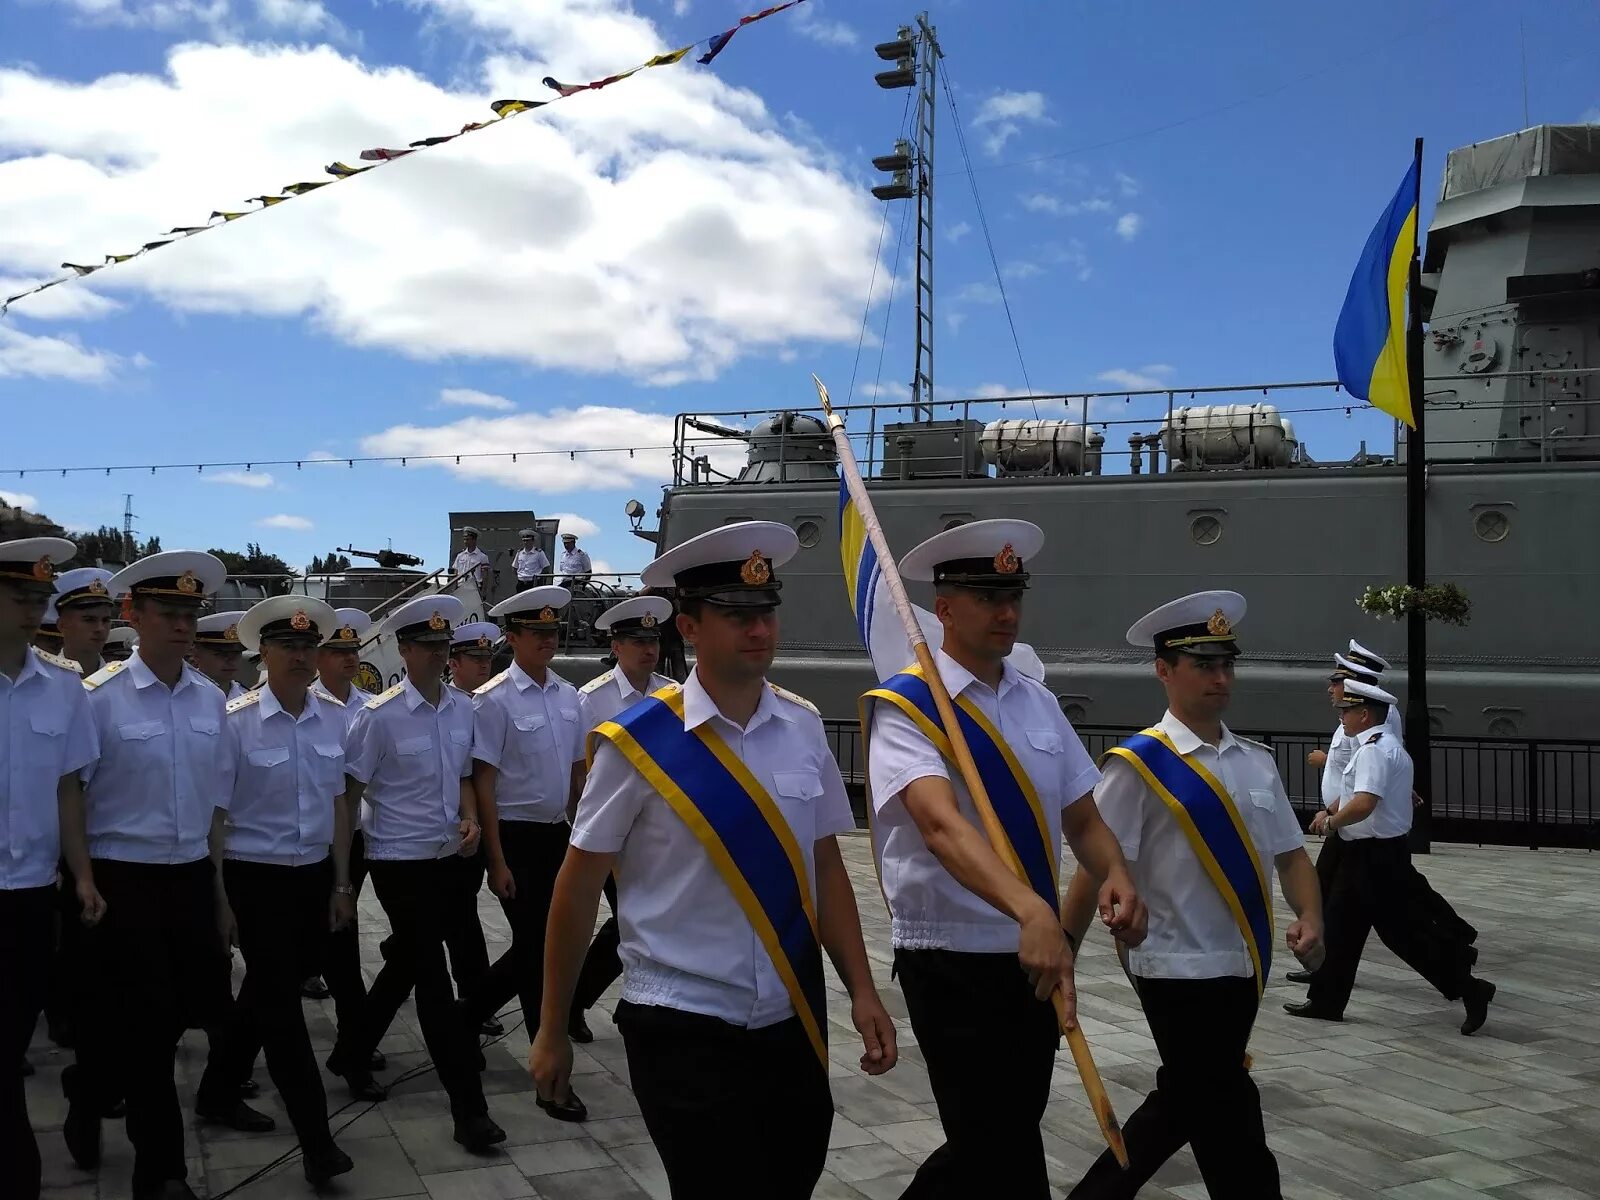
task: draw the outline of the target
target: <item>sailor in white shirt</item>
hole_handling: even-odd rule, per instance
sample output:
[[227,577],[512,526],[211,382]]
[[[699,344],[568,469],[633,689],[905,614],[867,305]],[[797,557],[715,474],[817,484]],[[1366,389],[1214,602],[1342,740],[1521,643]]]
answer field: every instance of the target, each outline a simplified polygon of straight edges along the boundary
[[1349,999],[1368,932],[1375,930],[1386,946],[1432,984],[1446,999],[1463,1001],[1466,1014],[1460,1032],[1469,1036],[1483,1025],[1496,986],[1470,974],[1476,954],[1465,942],[1444,932],[1425,909],[1412,903],[1414,869],[1406,836],[1411,828],[1413,764],[1403,745],[1385,726],[1396,698],[1376,685],[1351,678],[1344,681],[1340,709],[1344,730],[1356,746],[1343,770],[1341,799],[1335,811],[1321,810],[1314,819],[1311,829],[1345,841],[1327,910],[1328,960],[1311,978],[1306,1002],[1284,1006],[1293,1016],[1340,1021]]
[[541,576],[550,569],[550,561],[543,549],[536,544],[536,531],[530,527],[520,531],[521,547],[513,557],[513,567],[519,591],[539,585]]
[[[967,787],[930,738],[930,728],[942,734],[928,688],[917,673],[901,673],[872,692],[868,754],[875,849],[892,924],[895,969],[919,1046],[925,1057],[947,1140],[921,1166],[906,1195],[979,1195],[986,1187],[1012,1198],[1050,1196],[1040,1125],[1047,1104],[1060,1028],[1049,998],[1058,987],[1066,994],[1069,1019],[1074,1018],[1073,958],[1060,923],[1058,876],[1062,835],[1106,883],[1101,906],[1118,935],[1138,941],[1144,916],[1122,855],[1091,799],[1100,775],[1051,692],[1007,661],[1017,637],[1029,578],[1025,565],[1043,549],[1043,530],[1024,520],[982,520],[940,533],[905,553],[899,566],[906,580],[933,582],[943,643],[934,660],[952,700],[976,707],[1000,739],[975,728],[968,742],[989,738],[994,769],[985,773],[985,787],[1011,821],[1029,877],[1019,879],[987,841]],[[1027,777],[1021,781],[1004,765],[1008,749]],[[1008,785],[1017,803],[1008,806],[999,789]],[[1037,811],[1025,796],[1026,788],[1038,795]]]
[[0,965],[0,1196],[38,1200],[42,1165],[27,1111],[22,1072],[25,1054],[46,995],[57,905],[55,883],[58,859],[64,855],[74,874],[85,921],[97,922],[103,912],[85,847],[79,772],[97,757],[98,746],[77,664],[30,646],[55,586],[55,563],[78,552],[71,541],[51,537],[0,542]]
[[[365,704],[350,730],[346,746],[347,791],[352,801],[367,800],[363,821],[370,874],[395,936],[389,961],[414,982],[418,1017],[430,1055],[451,1101],[455,1140],[477,1154],[505,1140],[505,1131],[489,1118],[478,1071],[475,1035],[458,1013],[444,959],[444,938],[450,906],[439,899],[453,893],[458,874],[449,857],[475,851],[480,833],[471,779],[472,709],[442,679],[452,630],[465,616],[463,604],[450,594],[422,595],[394,610],[380,629],[396,637],[408,677]],[[341,1053],[343,1063],[366,1063],[383,1031],[369,1020],[359,1042],[348,1044]]]
[[57,578],[57,590],[52,602],[60,641],[60,654],[77,662],[85,675],[93,674],[103,663],[103,651],[116,610],[107,587],[113,573],[102,568],[83,567],[64,572]]
[[559,557],[559,573],[562,585],[570,587],[574,584],[587,583],[592,567],[590,557],[587,552],[577,548],[577,534],[568,532],[561,535],[563,543],[563,551]]
[[226,905],[213,857],[221,861],[221,826],[212,815],[229,801],[219,790],[224,761],[224,694],[186,661],[202,603],[224,583],[227,569],[214,555],[176,550],[150,556],[120,571],[107,586],[114,596],[128,594],[139,647],[127,663],[112,663],[84,681],[100,744],[100,759],[84,771],[87,830],[95,883],[106,902],[106,916],[92,933],[90,951],[100,1012],[78,1031],[78,1062],[84,1073],[65,1083],[71,1104],[64,1133],[79,1165],[99,1160],[99,1117],[107,1097],[88,1095],[99,1081],[116,1081],[126,1089],[128,1135],[134,1146],[132,1196],[188,1197],[183,1119],[174,1085],[173,1056],[184,1028],[209,1028],[231,1003],[228,953],[219,932]]
[[[1168,707],[1160,723],[1109,753],[1095,802],[1115,832],[1149,911],[1149,937],[1127,954],[1127,967],[1162,1061],[1155,1090],[1123,1125],[1130,1165],[1124,1170],[1108,1152],[1101,1155],[1070,1197],[1132,1197],[1179,1147],[1189,1144],[1209,1194],[1215,1200],[1279,1197],[1279,1170],[1265,1137],[1258,1092],[1246,1068],[1246,1048],[1270,965],[1275,933],[1269,872],[1274,867],[1296,918],[1283,934],[1288,948],[1310,967],[1321,962],[1321,906],[1316,876],[1270,749],[1236,736],[1221,720],[1231,695],[1239,647],[1235,629],[1246,613],[1245,599],[1233,591],[1209,591],[1182,597],[1146,614],[1126,633],[1129,644],[1153,653]],[[1079,876],[1070,887],[1064,916],[1069,932],[1079,938],[1091,919],[1090,899]]]
[[463,529],[464,549],[458,553],[453,562],[452,571],[455,576],[463,576],[472,573],[474,582],[481,590],[487,585],[490,557],[478,547],[479,532],[475,527],[467,526]]
[[316,1187],[353,1168],[352,1160],[336,1146],[329,1128],[327,1104],[299,998],[302,981],[322,965],[326,934],[349,921],[355,906],[347,868],[352,813],[344,800],[344,719],[340,704],[312,693],[318,647],[339,625],[333,607],[314,598],[286,595],[262,600],[240,617],[235,634],[243,648],[260,652],[268,673],[266,685],[228,704],[223,771],[224,885],[247,971],[229,1019],[213,1030],[207,1066],[196,1093],[197,1116],[247,1133],[272,1130],[274,1119],[245,1105],[239,1092],[260,1044],[301,1148],[305,1177]]
[[[373,624],[369,614],[358,608],[339,608],[334,611],[339,623],[319,648],[317,654],[317,677],[310,689],[320,697],[337,701],[348,729],[365,703],[372,699],[374,694],[359,687],[354,682],[360,668],[360,649]],[[353,843],[362,836],[358,828],[353,833]]]
[[137,644],[138,634],[131,626],[119,626],[113,628],[107,636],[102,653],[105,662],[125,662],[130,658]]
[[634,707],[593,736],[594,756],[552,903],[541,1022],[530,1060],[543,1107],[568,1097],[573,1053],[567,1035],[573,991],[592,933],[603,883],[616,866],[625,983],[616,1018],[624,1039],[632,1087],[676,1200],[748,1195],[754,1179],[766,1200],[810,1197],[823,1169],[833,1112],[828,1076],[821,954],[826,949],[852,999],[852,1019],[863,1040],[862,1069],[880,1074],[895,1063],[894,1029],[872,982],[851,887],[834,837],[855,824],[816,709],[765,680],[777,647],[778,568],[799,550],[794,530],[777,522],[740,522],[695,537],[657,558],[642,575],[645,586],[674,585],[681,604],[678,627],[697,652],[696,668],[683,688]]
[[251,687],[245,687],[239,681],[245,650],[238,637],[238,622],[241,614],[237,612],[222,612],[201,617],[197,622],[193,649],[189,661],[208,679],[222,690],[229,701],[240,698],[254,687],[254,676],[252,672]]
[[[617,665],[580,688],[580,725],[585,739],[600,723],[607,721],[663,687],[675,686],[672,679],[654,672],[660,658],[662,632],[673,611],[671,602],[660,596],[637,596],[610,607],[595,622],[595,629],[611,634],[611,651]],[[620,934],[616,916],[616,888],[614,878],[608,876],[603,891],[612,914],[595,934],[578,979],[571,1008],[569,1033],[573,1041],[589,1044],[594,1037],[585,1015],[623,972],[619,954]]]

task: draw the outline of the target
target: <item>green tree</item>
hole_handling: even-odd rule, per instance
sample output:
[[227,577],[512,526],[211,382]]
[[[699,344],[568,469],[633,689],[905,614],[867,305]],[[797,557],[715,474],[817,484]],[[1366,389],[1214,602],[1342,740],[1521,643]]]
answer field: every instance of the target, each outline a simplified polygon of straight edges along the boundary
[[289,592],[298,573],[279,556],[265,553],[259,543],[249,542],[243,554],[212,547],[209,552],[223,562],[230,576],[239,577],[242,582],[263,587],[268,595],[280,595]]

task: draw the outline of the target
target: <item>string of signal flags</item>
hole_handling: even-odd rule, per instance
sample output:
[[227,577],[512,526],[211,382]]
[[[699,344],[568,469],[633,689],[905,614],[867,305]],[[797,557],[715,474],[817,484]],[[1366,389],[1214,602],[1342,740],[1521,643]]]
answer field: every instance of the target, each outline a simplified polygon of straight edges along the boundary
[[520,114],[614,85],[644,70],[681,64],[695,51],[705,49],[694,61],[707,67],[723,52],[739,30],[801,4],[807,0],[788,0],[741,18],[735,25],[719,33],[668,52],[660,53],[632,68],[587,83],[568,84],[547,75],[541,82],[557,94],[547,99],[500,99],[489,104],[494,116],[482,122],[468,122],[455,133],[418,139],[401,148],[377,147],[360,151],[359,158],[365,166],[351,166],[339,160],[323,168],[331,178],[291,183],[274,194],[265,194],[249,198],[257,207],[228,211],[214,210],[203,224],[171,227],[163,237],[147,242],[131,253],[107,254],[99,264],[66,262],[60,265],[67,273],[0,300],[0,317],[4,317],[13,303],[55,287],[104,271],[191,237],[217,229],[265,211],[287,201],[355,177],[412,154],[444,144],[498,124]]

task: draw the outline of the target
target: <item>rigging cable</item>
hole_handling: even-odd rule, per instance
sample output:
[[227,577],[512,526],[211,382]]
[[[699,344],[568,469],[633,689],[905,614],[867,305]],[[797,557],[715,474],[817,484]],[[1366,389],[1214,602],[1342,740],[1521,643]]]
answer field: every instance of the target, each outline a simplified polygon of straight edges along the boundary
[[[846,402],[848,404],[852,399],[875,291],[877,274],[881,261],[881,254],[889,217],[889,203],[884,201],[877,246],[874,253],[872,270],[860,325],[858,340]],[[905,137],[912,93],[908,91],[899,128],[899,138]],[[881,356],[880,352],[880,375],[881,371]],[[897,263],[899,250],[897,246]]]

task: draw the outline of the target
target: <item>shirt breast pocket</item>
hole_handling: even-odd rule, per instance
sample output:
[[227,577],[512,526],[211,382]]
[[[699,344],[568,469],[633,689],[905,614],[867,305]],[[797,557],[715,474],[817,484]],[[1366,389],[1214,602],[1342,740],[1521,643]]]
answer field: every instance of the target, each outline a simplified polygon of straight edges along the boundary
[[1035,751],[1051,755],[1057,755],[1063,752],[1063,741],[1058,731],[1047,729],[1031,729],[1026,731],[1026,737],[1029,744]]
[[344,792],[343,779],[343,751],[340,743],[331,744],[314,744],[313,766],[319,783],[328,787],[330,796]]
[[1258,849],[1272,845],[1276,810],[1278,801],[1275,793],[1269,789],[1251,789],[1248,793],[1248,803],[1243,814],[1247,827]]
[[265,770],[269,770],[287,763],[290,757],[290,750],[286,747],[271,747],[248,751],[247,760],[252,767]]
[[773,772],[775,798],[779,808],[790,825],[796,838],[804,843],[814,840],[816,801],[824,794],[820,775],[814,770]]
[[395,745],[396,754],[403,756],[414,756],[426,753],[432,749],[432,738],[425,736],[397,739]]
[[27,740],[21,756],[24,762],[55,768],[61,763],[65,749],[66,719],[64,714],[48,712],[36,712],[29,715],[29,725],[33,736]]
[[514,727],[526,738],[530,739],[536,736],[546,725],[546,719],[543,715],[530,714],[518,716],[513,719]]

